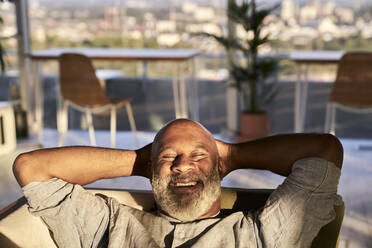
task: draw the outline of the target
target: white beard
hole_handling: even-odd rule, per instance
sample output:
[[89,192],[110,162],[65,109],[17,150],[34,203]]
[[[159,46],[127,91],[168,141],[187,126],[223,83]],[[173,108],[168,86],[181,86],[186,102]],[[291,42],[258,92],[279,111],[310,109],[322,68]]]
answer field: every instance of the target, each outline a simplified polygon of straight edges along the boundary
[[[172,217],[184,222],[192,221],[203,215],[211,208],[213,203],[217,200],[221,193],[218,167],[216,164],[209,175],[202,174],[198,175],[194,174],[178,175],[169,176],[162,178],[154,174],[152,180],[152,186],[155,200],[160,209]],[[173,193],[169,186],[171,181],[173,181],[180,178],[191,178],[202,183],[202,189],[198,192],[193,194],[181,195],[182,196]]]

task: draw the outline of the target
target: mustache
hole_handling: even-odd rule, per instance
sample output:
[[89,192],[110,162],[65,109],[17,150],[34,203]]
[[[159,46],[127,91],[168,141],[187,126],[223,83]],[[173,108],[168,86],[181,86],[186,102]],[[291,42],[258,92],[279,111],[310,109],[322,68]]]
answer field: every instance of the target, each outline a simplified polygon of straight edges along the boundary
[[193,180],[199,180],[203,178],[204,177],[201,173],[200,175],[193,173],[188,173],[184,174],[175,174],[170,176],[170,182],[174,182],[180,180],[188,179]]
[[203,185],[205,184],[208,178],[206,175],[202,174],[188,173],[184,173],[186,174],[176,174],[168,176],[167,181],[168,187],[170,187],[170,185],[174,184],[179,181],[184,180],[195,181],[202,184]]
[[215,168],[213,168],[211,172],[207,173],[200,172],[198,173],[192,172],[176,173],[174,174],[161,177],[157,173],[153,173],[152,178],[152,184],[153,188],[156,187],[163,187],[163,189],[170,189],[171,185],[176,183],[177,181],[182,180],[192,180],[197,182],[203,185],[204,186],[216,180],[220,180],[218,168],[216,165]]

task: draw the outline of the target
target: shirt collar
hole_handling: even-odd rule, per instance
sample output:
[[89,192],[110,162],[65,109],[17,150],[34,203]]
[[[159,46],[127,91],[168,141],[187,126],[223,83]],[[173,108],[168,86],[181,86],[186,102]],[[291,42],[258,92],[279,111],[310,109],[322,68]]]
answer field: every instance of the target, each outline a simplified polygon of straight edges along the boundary
[[197,220],[184,222],[173,217],[158,209],[157,212],[158,216],[162,217],[166,219],[171,222],[178,223],[185,223],[197,221],[207,219],[213,218],[217,217],[220,213],[220,211],[214,215],[207,218],[199,219]]

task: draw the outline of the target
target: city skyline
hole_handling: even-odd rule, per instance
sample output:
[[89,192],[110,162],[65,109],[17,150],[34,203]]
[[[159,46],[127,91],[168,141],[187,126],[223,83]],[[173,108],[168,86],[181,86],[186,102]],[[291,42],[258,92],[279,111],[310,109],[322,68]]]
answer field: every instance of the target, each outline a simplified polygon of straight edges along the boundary
[[[130,2],[132,0],[87,0],[83,2],[72,0],[57,1],[51,0],[31,0],[31,2],[36,1],[43,5],[53,5],[57,6],[70,5],[94,5],[117,4],[121,4],[125,5],[126,2]],[[372,4],[372,0],[352,0],[354,1],[346,0],[315,0],[319,2],[328,2],[330,1],[339,4],[347,6],[353,6],[365,4]],[[218,6],[219,5],[225,6],[228,0],[188,0],[189,2],[193,2],[201,4],[214,6],[212,5],[218,2]],[[180,1],[174,0],[140,0],[137,2],[146,2],[152,5],[155,3],[172,3],[177,5],[181,5]],[[284,1],[282,0],[256,0],[257,3],[268,3],[273,4]],[[292,0],[301,5],[305,4],[314,0]]]

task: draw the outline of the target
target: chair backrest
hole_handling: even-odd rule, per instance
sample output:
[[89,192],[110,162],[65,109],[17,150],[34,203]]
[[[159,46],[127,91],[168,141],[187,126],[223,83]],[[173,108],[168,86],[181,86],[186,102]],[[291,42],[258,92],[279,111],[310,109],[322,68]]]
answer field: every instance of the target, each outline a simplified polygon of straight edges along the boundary
[[[41,219],[32,215],[28,212],[25,198],[21,198],[0,212],[0,247],[6,247],[10,248],[17,247],[36,247],[41,248],[46,247],[50,248],[55,246],[49,234],[47,227],[42,223]],[[223,188],[221,198],[221,208],[226,209],[240,210],[245,209],[255,210],[262,207],[273,190],[269,189],[247,189]],[[151,191],[121,190],[95,189],[88,189],[90,192],[102,194],[115,198],[120,202],[124,204],[138,209],[149,210],[155,207],[155,202]],[[331,222],[322,228],[314,240],[311,248],[330,247],[337,247],[338,239],[344,214],[344,205],[339,206],[335,206],[336,214],[336,218]]]
[[59,79],[61,91],[63,99],[79,106],[88,107],[94,107],[106,105],[110,103],[103,88],[101,87],[90,59],[86,56],[82,54],[69,53],[65,53],[59,56]]
[[362,107],[372,107],[372,52],[349,52],[344,55],[339,62],[336,80],[333,86],[330,97],[330,102],[338,103],[349,106]]

